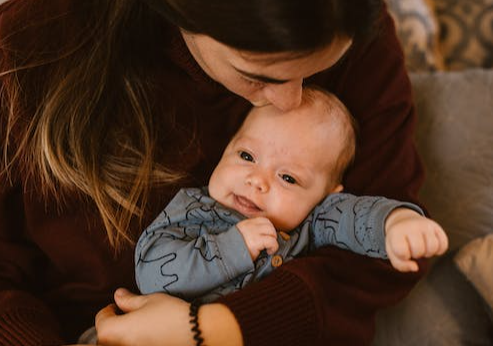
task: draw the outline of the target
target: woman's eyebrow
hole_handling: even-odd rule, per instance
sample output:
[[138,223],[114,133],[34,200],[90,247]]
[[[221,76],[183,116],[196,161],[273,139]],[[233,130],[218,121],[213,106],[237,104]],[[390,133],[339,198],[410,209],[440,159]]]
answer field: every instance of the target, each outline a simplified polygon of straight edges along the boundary
[[285,80],[277,79],[270,77],[262,75],[252,73],[233,67],[236,71],[245,76],[251,79],[257,80],[264,83],[271,84],[283,84],[288,82],[290,80]]

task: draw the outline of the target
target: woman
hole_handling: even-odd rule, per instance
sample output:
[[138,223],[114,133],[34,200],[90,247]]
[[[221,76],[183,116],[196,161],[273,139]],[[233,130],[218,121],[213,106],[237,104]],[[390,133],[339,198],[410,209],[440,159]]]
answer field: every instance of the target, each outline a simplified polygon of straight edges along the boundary
[[[92,324],[95,312],[112,301],[112,293],[120,286],[134,291],[132,248],[142,229],[182,186],[203,186],[231,135],[235,133],[251,105],[271,104],[286,111],[299,105],[303,80],[320,85],[338,95],[358,120],[361,131],[359,153],[345,180],[346,191],[414,201],[424,175],[411,138],[415,119],[409,82],[390,17],[378,0],[284,1],[194,0],[37,0],[12,0],[0,7],[1,67],[2,81],[0,211],[0,336],[10,345],[56,345],[73,342],[79,333]],[[369,343],[373,333],[374,311],[402,299],[418,277],[396,274],[387,262],[372,260],[329,247],[280,267],[267,279],[198,310],[199,326],[208,345],[340,345]],[[102,345],[188,345],[194,342],[188,315],[189,303],[166,295],[135,296],[121,289],[114,296],[122,315],[111,305],[99,312],[96,323]]]

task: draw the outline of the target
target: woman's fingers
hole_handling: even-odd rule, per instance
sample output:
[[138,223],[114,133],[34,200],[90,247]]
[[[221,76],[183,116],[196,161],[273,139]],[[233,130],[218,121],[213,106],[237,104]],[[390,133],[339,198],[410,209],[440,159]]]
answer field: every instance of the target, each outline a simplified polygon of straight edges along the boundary
[[[137,295],[132,293],[126,289],[120,288],[115,291],[114,298],[116,304],[119,309],[123,312],[127,313],[139,309],[145,305],[147,301],[147,296],[143,295]],[[118,309],[114,312],[118,313]]]

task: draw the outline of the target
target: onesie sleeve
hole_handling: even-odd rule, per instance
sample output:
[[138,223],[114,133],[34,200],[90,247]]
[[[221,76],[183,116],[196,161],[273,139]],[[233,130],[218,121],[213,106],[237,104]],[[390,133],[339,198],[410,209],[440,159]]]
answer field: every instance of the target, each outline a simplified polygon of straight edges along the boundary
[[141,293],[165,292],[189,300],[202,296],[213,289],[230,281],[241,274],[253,270],[253,263],[242,236],[235,225],[237,221],[234,215],[225,214],[226,210],[211,199],[198,193],[199,189],[189,189],[180,191],[166,208],[151,225],[142,234],[137,244],[135,257],[136,269],[136,280]]
[[385,247],[385,221],[390,213],[396,208],[403,207],[411,209],[424,216],[423,211],[418,206],[408,202],[403,202],[376,196],[357,196],[350,194],[339,193],[329,195],[323,202],[316,207],[310,217],[311,245],[312,249],[328,245],[334,245],[354,252],[372,257],[387,259],[387,255]]

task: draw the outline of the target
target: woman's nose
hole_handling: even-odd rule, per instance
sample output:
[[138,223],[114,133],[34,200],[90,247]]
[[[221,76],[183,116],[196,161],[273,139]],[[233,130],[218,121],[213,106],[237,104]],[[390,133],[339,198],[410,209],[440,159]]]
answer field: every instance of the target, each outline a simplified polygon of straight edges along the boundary
[[253,188],[257,191],[263,193],[265,193],[269,191],[269,184],[267,179],[260,173],[252,173],[247,176],[245,183],[249,186]]
[[302,98],[302,87],[303,79],[297,79],[281,84],[270,84],[264,87],[263,91],[264,93],[264,97],[273,105],[277,108],[283,111],[288,111],[292,109],[296,108],[301,104]]

